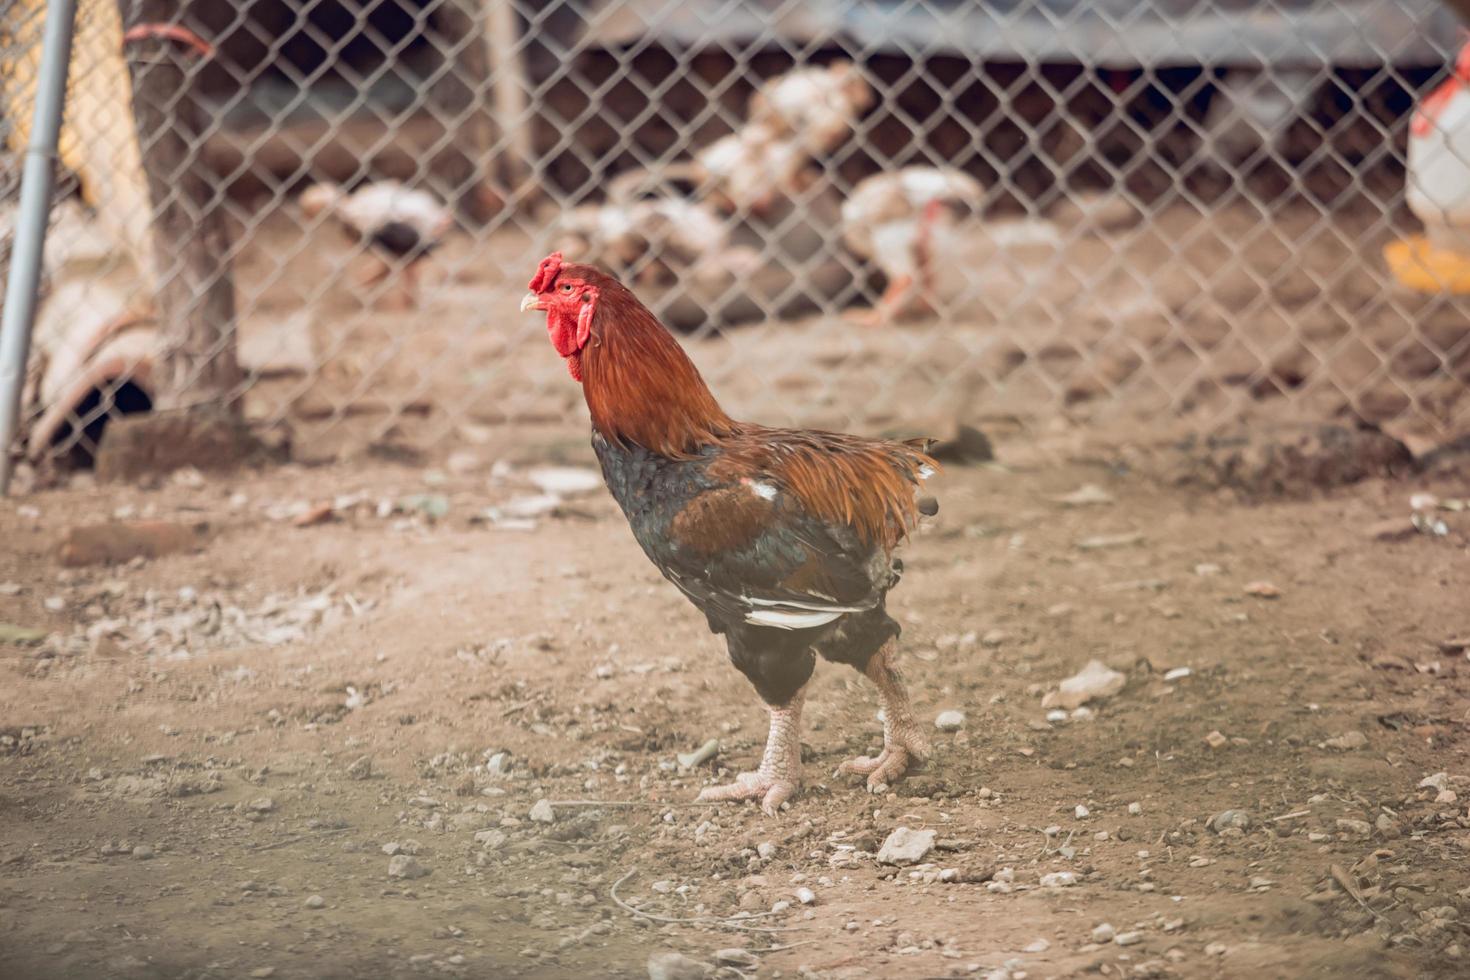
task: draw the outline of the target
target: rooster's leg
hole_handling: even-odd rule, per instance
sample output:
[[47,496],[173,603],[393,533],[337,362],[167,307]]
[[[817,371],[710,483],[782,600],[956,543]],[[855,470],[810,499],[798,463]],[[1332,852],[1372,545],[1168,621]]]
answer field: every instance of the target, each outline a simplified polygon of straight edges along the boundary
[[854,773],[868,776],[867,784],[870,792],[881,792],[905,773],[911,762],[921,762],[930,754],[930,745],[915,719],[910,701],[894,662],[896,655],[896,640],[891,640],[870,659],[865,672],[878,688],[884,711],[884,749],[877,757],[859,757],[843,763],[839,768],[839,773]]
[[738,774],[734,783],[704,788],[699,795],[698,801],[727,801],[757,798],[766,814],[775,815],[781,804],[795,793],[800,783],[800,749],[799,726],[805,689],[798,691],[786,705],[769,707],[770,725],[767,742],[761,763],[757,771]]
[[901,273],[892,277],[883,293],[872,309],[851,314],[851,320],[865,326],[885,326],[897,319],[905,311],[910,295],[916,284],[915,277]]

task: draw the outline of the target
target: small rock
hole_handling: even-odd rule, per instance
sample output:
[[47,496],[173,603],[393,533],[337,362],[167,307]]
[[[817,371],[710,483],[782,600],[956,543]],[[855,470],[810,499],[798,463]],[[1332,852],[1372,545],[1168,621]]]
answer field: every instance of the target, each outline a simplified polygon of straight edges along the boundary
[[1043,698],[1042,708],[1058,707],[1068,709],[1076,708],[1089,701],[1107,698],[1117,694],[1126,685],[1126,675],[1107,667],[1096,659],[1089,661],[1078,673],[1060,682],[1058,691],[1049,693]]
[[391,841],[382,845],[380,849],[385,855],[393,856],[399,853],[402,849],[400,843],[395,841]]
[[1218,813],[1211,818],[1209,825],[1217,834],[1229,828],[1233,828],[1243,831],[1248,830],[1253,822],[1250,816],[1246,811],[1234,809],[1228,809]]
[[651,954],[646,964],[649,980],[703,980],[714,972],[714,965],[693,959],[673,951],[662,951]]
[[537,801],[530,810],[528,816],[534,822],[550,824],[556,820],[554,808],[549,800],[544,798]]
[[247,805],[248,810],[259,813],[267,813],[275,810],[275,803],[273,799],[269,797],[261,797],[250,801]]
[[1113,942],[1120,946],[1127,946],[1136,945],[1143,942],[1144,936],[1142,932],[1134,930],[1118,933],[1114,937]]
[[1142,815],[1143,810],[1140,802],[1132,802],[1128,804],[1127,813],[1131,816],[1135,816]]
[[900,826],[890,833],[879,850],[876,861],[881,864],[902,865],[915,864],[922,860],[932,849],[937,835],[933,829],[915,830]]
[[1213,730],[1204,737],[1205,743],[1212,749],[1220,749],[1227,745],[1229,741],[1227,737],[1217,730]]
[[1366,837],[1371,835],[1373,828],[1367,821],[1349,818],[1338,818],[1335,823],[1338,830],[1360,836]]
[[370,778],[372,774],[372,763],[370,757],[364,756],[354,761],[346,770],[349,777],[358,780],[365,780]]
[[151,860],[155,855],[155,851],[151,846],[144,844],[139,844],[132,849],[132,856],[140,860]]
[[325,900],[321,895],[313,894],[304,900],[304,906],[309,909],[319,909],[324,908],[326,904]]
[[816,903],[817,897],[815,893],[809,888],[805,887],[800,887],[795,890],[794,895],[801,904],[806,905],[812,905]]
[[760,960],[756,955],[742,948],[733,947],[716,950],[713,957],[717,964],[733,967],[746,972],[752,972],[758,969],[760,965]]
[[1084,819],[1090,816],[1090,811],[1085,805],[1077,804],[1074,810],[1075,819]]
[[1105,944],[1113,941],[1116,934],[1115,927],[1108,923],[1102,923],[1095,927],[1091,932],[1091,939],[1094,943]]
[[1077,875],[1070,871],[1060,871],[1042,875],[1039,882],[1042,887],[1051,888],[1057,888],[1073,886],[1077,883]]
[[1053,498],[1056,502],[1069,507],[1080,507],[1112,504],[1115,498],[1105,490],[1095,484],[1087,483],[1071,493]]
[[1191,676],[1193,670],[1188,667],[1177,667],[1169,670],[1164,674],[1163,679],[1166,682],[1171,682]]
[[1038,938],[1023,948],[1022,952],[1035,954],[1046,952],[1050,947],[1050,942],[1044,938]]
[[759,842],[756,849],[759,857],[764,860],[769,860],[773,858],[777,852],[776,846],[773,842],[767,841]]
[[267,966],[254,969],[250,972],[249,976],[258,980],[265,980],[268,978],[273,977],[276,971],[274,967]]
[[957,731],[963,728],[966,720],[965,714],[958,710],[947,710],[937,714],[934,725],[940,731],[950,732]]
[[1206,955],[1217,956],[1224,956],[1227,952],[1227,948],[1223,943],[1213,942],[1205,946],[1204,951]]
[[1245,594],[1259,598],[1268,599],[1280,598],[1281,592],[1274,584],[1267,581],[1253,581],[1243,586]]
[[388,869],[388,877],[412,880],[423,877],[429,874],[430,870],[422,865],[412,856],[400,853],[390,858]]
[[490,851],[497,850],[504,846],[508,839],[508,835],[504,831],[497,829],[480,830],[473,835],[476,843],[481,845],[484,850]]
[[1010,637],[1008,632],[1002,629],[994,628],[985,633],[981,638],[981,642],[982,646],[993,649],[1001,646],[1008,641]]
[[1350,751],[1362,748],[1368,744],[1367,737],[1360,731],[1350,731],[1328,739],[1323,744],[1328,748],[1344,751]]

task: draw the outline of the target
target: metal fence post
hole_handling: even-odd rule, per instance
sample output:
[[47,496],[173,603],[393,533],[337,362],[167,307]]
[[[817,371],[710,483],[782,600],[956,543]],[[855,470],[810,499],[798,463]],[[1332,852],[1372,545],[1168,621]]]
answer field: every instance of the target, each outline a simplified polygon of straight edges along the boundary
[[12,449],[19,428],[32,326],[38,297],[45,240],[55,176],[54,172],[75,18],[75,0],[49,0],[43,38],[43,54],[30,140],[25,155],[14,245],[0,326],[0,495],[7,494],[13,467]]

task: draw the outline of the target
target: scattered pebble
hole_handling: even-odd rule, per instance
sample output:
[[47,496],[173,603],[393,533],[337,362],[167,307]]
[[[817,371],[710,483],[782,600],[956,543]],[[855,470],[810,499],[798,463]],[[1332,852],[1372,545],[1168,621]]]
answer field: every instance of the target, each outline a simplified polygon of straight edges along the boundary
[[1140,802],[1129,802],[1127,809],[1127,813],[1131,816],[1137,816],[1142,814],[1143,810]]
[[1071,493],[1053,498],[1056,502],[1069,507],[1080,507],[1110,504],[1114,502],[1114,497],[1104,489],[1095,484],[1087,483]]
[[1360,731],[1354,730],[1328,739],[1323,743],[1325,747],[1342,751],[1351,751],[1365,747],[1368,743],[1367,737]]
[[1090,811],[1085,805],[1079,804],[1075,806],[1074,814],[1077,819],[1084,819],[1090,816]]
[[794,895],[801,904],[806,905],[812,905],[816,903],[817,897],[815,893],[809,888],[805,887],[800,887],[795,890]]
[[151,846],[144,844],[139,844],[132,849],[132,856],[137,859],[142,860],[151,860],[155,855],[155,850]]
[[346,770],[349,777],[358,780],[365,780],[370,778],[372,774],[372,763],[370,757],[364,756],[354,761]]
[[712,964],[696,960],[674,951],[660,951],[650,955],[647,964],[648,980],[704,980],[715,970]]
[[733,947],[716,950],[713,957],[717,964],[728,966],[747,972],[756,971],[760,965],[760,960],[756,955],[742,948]]
[[320,909],[325,907],[326,902],[322,895],[313,894],[304,900],[304,906],[309,909]]
[[1268,599],[1275,599],[1280,597],[1281,593],[1277,586],[1267,581],[1254,581],[1243,586],[1245,594],[1259,598]]
[[1188,667],[1177,667],[1169,670],[1163,675],[1163,680],[1167,682],[1171,682],[1191,676],[1192,669]]
[[1113,941],[1116,934],[1115,927],[1108,923],[1102,923],[1094,927],[1091,933],[1091,939],[1094,943],[1105,944]]
[[1230,828],[1238,829],[1242,831],[1249,830],[1253,820],[1247,812],[1235,809],[1227,809],[1216,814],[1210,819],[1209,826],[1218,833]]
[[1089,661],[1078,673],[1062,681],[1057,691],[1049,693],[1042,700],[1042,708],[1058,707],[1068,709],[1076,708],[1089,701],[1107,698],[1117,694],[1126,685],[1126,675],[1107,667],[1096,659]]
[[430,874],[429,869],[420,864],[415,858],[407,854],[399,853],[390,858],[388,869],[388,877],[413,880]]
[[1135,930],[1118,933],[1114,936],[1113,942],[1120,946],[1127,946],[1136,945],[1144,941],[1144,936],[1142,932]]
[[1213,942],[1205,946],[1204,951],[1206,955],[1217,956],[1224,956],[1227,952],[1227,948],[1223,943]]
[[554,808],[548,799],[543,798],[537,801],[530,810],[528,816],[534,822],[550,824],[556,820]]
[[1022,952],[1035,954],[1046,952],[1050,947],[1050,942],[1044,938],[1038,938],[1023,948]]
[[1076,873],[1069,871],[1060,871],[1042,875],[1039,882],[1042,887],[1051,888],[1058,888],[1071,886],[1076,884],[1078,879]]
[[963,728],[966,720],[964,712],[952,709],[938,713],[934,723],[937,730],[948,732],[958,731]]
[[1227,737],[1217,730],[1213,730],[1204,737],[1204,742],[1212,749],[1220,749],[1227,745],[1229,741]]
[[776,846],[773,842],[767,841],[763,841],[758,844],[756,849],[759,857],[764,860],[769,860],[773,858],[777,852]]
[[881,864],[904,865],[919,863],[933,848],[937,832],[931,829],[915,830],[900,826],[890,833],[879,850],[876,861]]

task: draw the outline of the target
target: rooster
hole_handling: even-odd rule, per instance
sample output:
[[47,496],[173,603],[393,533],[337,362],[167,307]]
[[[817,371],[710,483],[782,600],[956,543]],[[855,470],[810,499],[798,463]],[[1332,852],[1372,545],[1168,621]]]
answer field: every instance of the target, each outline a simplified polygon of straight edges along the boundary
[[855,667],[875,683],[884,707],[884,748],[879,755],[848,760],[839,771],[866,775],[870,791],[882,791],[930,751],[914,715],[895,663],[899,625],[885,612],[885,597],[902,570],[894,551],[922,515],[934,514],[938,506],[918,496],[919,484],[936,471],[925,440],[901,443],[819,431],[779,429],[735,420],[723,411],[687,355],[655,316],[622,283],[588,265],[564,263],[560,252],[541,261],[520,309],[545,312],[551,343],[583,390],[593,426],[592,442],[607,485],[630,523],[635,538],[659,571],[704,614],[713,633],[724,634],[732,662],[751,682],[770,712],[769,734],[760,766],[727,785],[706,787],[700,801],[756,800],[772,815],[800,786],[799,724],[805,689],[818,656]]
[[372,260],[359,275],[362,286],[372,286],[400,268],[403,279],[401,294],[395,302],[406,307],[417,306],[418,266],[439,245],[453,224],[453,214],[427,191],[410,188],[395,180],[387,180],[367,185],[349,194],[336,184],[324,183],[313,185],[301,193],[299,201],[303,211],[309,218],[324,214],[337,222],[352,241],[366,247]]

